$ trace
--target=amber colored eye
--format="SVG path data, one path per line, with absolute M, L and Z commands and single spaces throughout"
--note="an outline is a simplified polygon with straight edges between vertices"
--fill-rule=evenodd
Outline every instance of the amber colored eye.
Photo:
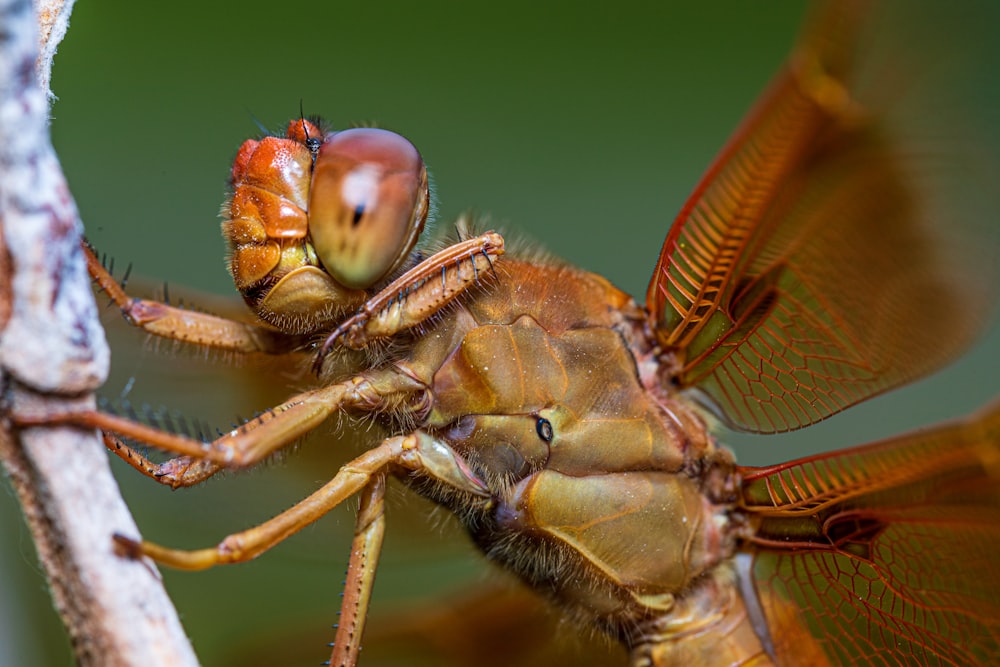
M 429 200 L 426 168 L 417 149 L 402 136 L 389 131 L 371 128 L 357 128 L 329 135 L 320 147 L 315 162 L 309 199 L 309 230 L 314 248 L 325 269 L 338 282 L 346 287 L 365 289 L 373 286 L 404 262 L 423 228 L 427 216 Z

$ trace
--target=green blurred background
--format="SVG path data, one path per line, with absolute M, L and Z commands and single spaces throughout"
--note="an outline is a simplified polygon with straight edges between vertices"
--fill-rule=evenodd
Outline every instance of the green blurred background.
M 420 148 L 433 174 L 442 225 L 466 209 L 490 215 L 494 224 L 642 295 L 668 225 L 713 155 L 786 54 L 802 14 L 802 3 L 465 3 L 168 2 L 80 1 L 54 65 L 53 137 L 91 240 L 121 266 L 132 261 L 138 274 L 221 294 L 231 294 L 217 222 L 230 162 L 242 140 L 258 133 L 253 118 L 276 130 L 300 111 L 323 115 L 337 126 L 372 121 L 405 134 Z M 298 633 L 321 635 L 334 618 L 352 524 L 351 508 L 343 508 L 253 563 L 193 573 L 163 573 L 204 665 L 252 664 L 240 650 L 286 643 L 281 664 L 317 664 L 326 652 L 322 643 L 299 646 Z M 171 493 L 116 465 L 127 498 L 146 537 L 174 546 L 205 547 L 288 506 L 327 479 L 351 450 L 324 457 L 320 439 L 287 463 L 211 482 L 203 489 Z M 960 362 L 928 380 L 870 402 L 800 433 L 763 439 L 729 437 L 741 462 L 762 464 L 867 441 L 971 411 L 998 392 L 1000 337 L 995 332 Z M 163 356 L 110 313 L 116 367 L 105 393 L 116 397 L 133 377 L 131 400 L 169 406 L 221 426 L 269 405 L 287 391 L 285 378 L 271 368 L 270 393 L 250 391 L 247 368 L 236 382 L 218 378 L 228 367 L 183 354 Z M 490 575 L 447 518 L 408 520 L 399 517 L 427 514 L 421 501 L 405 496 L 392 502 L 386 551 L 376 590 L 376 611 L 418 602 L 427 592 L 468 589 Z M 30 539 L 5 478 L 0 487 L 0 665 L 72 665 L 67 642 L 49 601 Z

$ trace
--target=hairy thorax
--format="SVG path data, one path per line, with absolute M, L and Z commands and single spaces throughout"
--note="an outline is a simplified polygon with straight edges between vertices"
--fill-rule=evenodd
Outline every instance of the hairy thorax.
M 733 487 L 731 456 L 715 447 L 701 419 L 678 397 L 654 394 L 643 386 L 637 358 L 646 354 L 641 312 L 632 299 L 598 276 L 562 266 L 529 264 L 506 258 L 497 264 L 498 281 L 456 308 L 423 334 L 401 366 L 429 387 L 432 399 L 422 428 L 435 434 L 461 455 L 491 490 L 490 501 L 472 505 L 440 484 L 413 479 L 414 488 L 455 511 L 484 552 L 577 615 L 595 621 L 615 635 L 634 635 L 650 620 L 670 613 L 676 601 L 730 555 L 734 543 L 727 524 L 727 495 Z

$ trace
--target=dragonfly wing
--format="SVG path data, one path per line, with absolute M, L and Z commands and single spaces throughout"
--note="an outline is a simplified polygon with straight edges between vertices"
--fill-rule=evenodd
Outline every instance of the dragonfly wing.
M 866 2 L 830 2 L 818 13 L 787 65 L 712 166 L 670 229 L 649 287 L 646 301 L 676 384 L 699 390 L 709 406 L 731 427 L 756 432 L 780 432 L 811 424 L 869 397 L 927 373 L 956 356 L 982 330 L 996 292 L 996 249 L 972 228 L 996 215 L 997 203 L 984 154 L 989 152 L 987 140 L 975 140 L 975 126 L 965 113 L 975 105 L 959 83 L 985 70 L 974 49 L 959 54 L 941 39 L 953 30 L 932 18 L 932 33 L 906 32 L 906 20 L 887 26 L 871 19 Z
M 1000 401 L 969 420 L 952 423 L 859 448 L 767 468 L 744 468 L 743 504 L 755 529 L 741 558 L 750 559 L 745 575 L 751 607 L 757 610 L 779 664 L 796 664 L 802 654 L 822 655 L 831 665 L 906 664 L 968 665 L 994 663 L 1000 656 L 1000 453 Z

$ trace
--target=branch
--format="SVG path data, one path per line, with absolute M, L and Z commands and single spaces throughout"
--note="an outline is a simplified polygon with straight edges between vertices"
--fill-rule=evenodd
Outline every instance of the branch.
M 67 27 L 73 0 L 36 0 L 36 9 L 26 0 L 0 0 L 0 169 L 0 375 L 5 403 L 0 423 L 0 461 L 13 482 L 49 582 L 56 607 L 67 628 L 79 665 L 194 665 L 198 664 L 155 568 L 149 562 L 130 562 L 113 556 L 111 533 L 135 534 L 137 530 L 111 476 L 104 448 L 95 433 L 65 428 L 14 428 L 18 415 L 54 414 L 81 403 L 93 405 L 92 392 L 106 377 L 109 356 L 79 245 L 82 226 L 48 135 L 49 83 L 53 54 Z

